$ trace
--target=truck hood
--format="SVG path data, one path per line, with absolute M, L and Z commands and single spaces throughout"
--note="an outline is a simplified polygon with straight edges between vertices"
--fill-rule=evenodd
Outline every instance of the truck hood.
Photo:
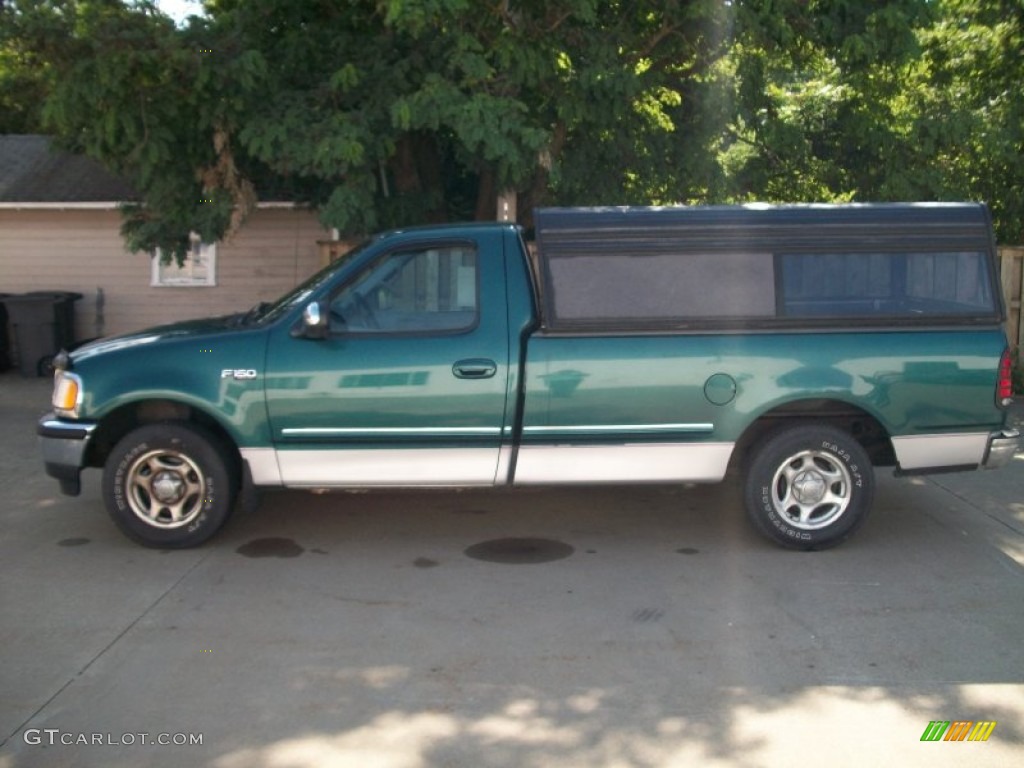
M 182 340 L 238 331 L 246 325 L 244 321 L 245 313 L 208 318 L 196 319 L 150 328 L 133 333 L 100 339 L 84 345 L 69 354 L 70 361 L 74 363 L 112 352 L 125 350 L 163 341 Z

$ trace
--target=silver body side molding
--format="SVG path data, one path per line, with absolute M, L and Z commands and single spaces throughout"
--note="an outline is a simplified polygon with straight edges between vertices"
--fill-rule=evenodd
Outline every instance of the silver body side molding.
M 281 431 L 282 437 L 348 437 L 353 438 L 368 437 L 397 436 L 402 437 L 421 436 L 434 437 L 441 435 L 447 437 L 462 437 L 495 436 L 502 434 L 502 429 L 498 427 L 429 427 L 423 428 L 402 427 L 398 428 L 286 428 Z
M 607 424 L 558 426 L 524 426 L 523 433 L 529 435 L 555 435 L 564 434 L 595 435 L 600 436 L 612 434 L 623 435 L 677 433 L 711 434 L 714 430 L 714 423 L 666 423 L 662 424 Z

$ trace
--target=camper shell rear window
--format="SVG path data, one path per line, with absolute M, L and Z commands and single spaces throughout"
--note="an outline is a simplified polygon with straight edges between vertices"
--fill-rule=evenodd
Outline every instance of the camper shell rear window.
M 984 206 L 971 204 L 739 207 L 648 209 L 539 209 L 535 214 L 538 247 L 544 284 L 544 323 L 548 330 L 780 327 L 796 325 L 861 326 L 989 324 L 1001 321 L 1002 309 L 996 282 L 989 217 Z

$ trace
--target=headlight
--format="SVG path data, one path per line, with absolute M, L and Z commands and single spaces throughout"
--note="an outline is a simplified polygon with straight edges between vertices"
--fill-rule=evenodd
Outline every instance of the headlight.
M 58 370 L 55 374 L 52 405 L 58 415 L 71 418 L 78 418 L 79 410 L 83 396 L 83 390 L 81 378 L 77 375 L 63 370 Z

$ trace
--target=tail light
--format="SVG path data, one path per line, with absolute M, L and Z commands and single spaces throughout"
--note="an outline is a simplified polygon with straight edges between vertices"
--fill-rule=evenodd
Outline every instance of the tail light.
M 999 365 L 998 376 L 996 390 L 996 404 L 1003 407 L 1009 406 L 1012 402 L 1013 389 L 1012 374 L 1012 359 L 1010 350 L 1007 347 L 1002 354 Z

